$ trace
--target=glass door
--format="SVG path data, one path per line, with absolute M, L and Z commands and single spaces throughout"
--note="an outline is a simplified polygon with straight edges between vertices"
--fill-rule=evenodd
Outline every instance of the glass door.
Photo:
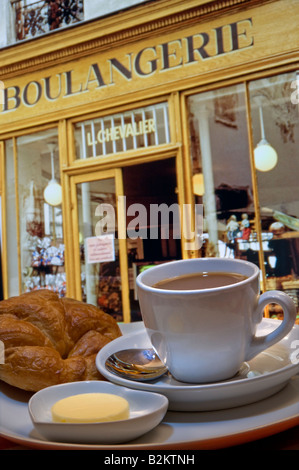
M 176 158 L 170 158 L 145 162 L 123 167 L 122 171 L 124 192 L 126 200 L 126 222 L 127 252 L 129 279 L 131 321 L 141 321 L 141 316 L 136 287 L 136 278 L 140 272 L 154 265 L 182 258 L 180 215 L 178 195 L 179 193 L 176 169 Z
M 71 176 L 72 225 L 75 257 L 70 274 L 76 283 L 73 293 L 77 299 L 95 305 L 119 321 L 129 322 L 142 320 L 136 290 L 136 276 L 143 270 L 153 265 L 182 258 L 180 224 L 178 218 L 178 190 L 175 158 L 169 158 L 126 166 L 120 169 L 112 169 Z
M 74 210 L 73 221 L 76 259 L 74 264 L 76 281 L 76 297 L 88 303 L 95 305 L 105 312 L 111 315 L 118 321 L 130 321 L 130 315 L 128 283 L 128 272 L 125 236 L 122 235 L 125 221 L 123 209 L 121 204 L 123 191 L 121 170 L 116 169 L 112 170 L 95 172 L 84 175 L 76 175 L 71 178 L 71 191 Z

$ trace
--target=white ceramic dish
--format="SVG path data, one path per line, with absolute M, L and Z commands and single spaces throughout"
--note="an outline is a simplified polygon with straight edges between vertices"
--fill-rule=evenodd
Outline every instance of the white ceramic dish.
M 96 444 L 111 444 L 127 442 L 136 438 L 150 431 L 160 423 L 165 415 L 168 407 L 168 401 L 166 397 L 159 394 L 153 394 L 149 392 L 138 391 L 119 386 L 108 382 L 96 381 L 81 382 L 69 383 L 46 388 L 34 394 L 30 399 L 28 405 L 30 417 L 35 428 L 42 436 L 50 441 L 62 442 Z M 55 423 L 52 421 L 51 408 L 55 402 L 63 398 L 82 393 L 109 393 L 121 396 L 128 400 L 130 408 L 130 415 L 128 419 L 110 422 L 88 423 Z
M 283 389 L 292 376 L 299 372 L 299 363 L 291 359 L 294 354 L 294 346 L 299 338 L 299 326 L 295 325 L 289 334 L 280 342 L 260 354 L 255 358 L 247 363 L 242 372 L 234 378 L 223 382 L 200 385 L 189 384 L 176 381 L 169 375 L 164 376 L 152 382 L 137 382 L 117 376 L 106 369 L 105 362 L 109 355 L 126 348 L 146 348 L 151 346 L 145 328 L 138 327 L 131 333 L 123 336 L 106 345 L 98 354 L 96 360 L 97 369 L 112 383 L 138 390 L 149 391 L 165 395 L 169 401 L 169 409 L 177 411 L 206 411 L 223 409 L 246 405 L 266 398 Z M 258 335 L 266 334 L 277 327 L 278 320 L 273 320 L 264 318 L 258 329 Z

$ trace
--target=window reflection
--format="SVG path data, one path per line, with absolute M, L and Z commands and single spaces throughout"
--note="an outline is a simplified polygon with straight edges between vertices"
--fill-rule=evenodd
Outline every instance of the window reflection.
M 276 151 L 277 155 L 276 165 L 266 171 L 257 170 L 257 178 L 259 201 L 261 209 L 262 235 L 265 242 L 263 246 L 267 279 L 267 289 L 281 289 L 290 294 L 298 308 L 299 288 L 299 188 L 298 184 L 299 166 L 299 151 L 298 147 L 299 129 L 299 123 L 298 104 L 292 102 L 291 97 L 294 90 L 293 85 L 296 79 L 295 72 L 275 76 L 251 82 L 249 86 L 252 121 L 253 142 L 255 147 L 261 138 L 261 127 L 260 112 L 262 108 L 264 132 L 266 139 Z M 283 313 L 273 306 L 273 314 L 280 317 Z
M 258 264 L 264 274 L 262 288 L 267 290 L 276 289 L 285 291 L 293 298 L 299 313 L 299 188 L 298 184 L 299 164 L 299 110 L 297 101 L 292 98 L 297 77 L 295 72 L 275 76 L 250 82 L 248 87 L 250 103 L 249 113 L 252 127 L 253 169 L 250 163 L 250 155 L 245 96 L 245 86 L 239 85 L 190 96 L 187 102 L 189 115 L 190 149 L 193 177 L 193 191 L 196 203 L 204 204 L 204 242 L 199 256 L 219 256 L 243 258 Z M 278 305 L 271 305 L 268 309 L 268 315 L 280 318 L 284 315 Z M 256 217 L 257 207 L 258 203 L 258 221 Z
M 66 295 L 66 279 L 64 267 L 64 247 L 61 198 L 57 199 L 57 187 L 61 192 L 59 173 L 59 162 L 57 130 L 49 130 L 16 138 L 15 151 L 13 141 L 6 141 L 6 204 L 8 213 L 6 231 L 7 235 L 8 271 L 8 296 L 16 295 L 20 293 L 45 288 L 55 291 L 61 296 Z M 50 189 L 46 201 L 44 190 Z M 59 186 L 54 187 L 54 181 Z
M 202 203 L 204 207 L 204 242 L 201 252 L 201 256 L 215 256 L 245 258 L 258 264 L 259 260 L 258 252 L 259 248 L 256 235 L 251 168 L 250 164 L 244 86 L 240 85 L 191 96 L 188 100 L 190 137 L 190 144 L 193 174 L 193 190 L 197 203 Z

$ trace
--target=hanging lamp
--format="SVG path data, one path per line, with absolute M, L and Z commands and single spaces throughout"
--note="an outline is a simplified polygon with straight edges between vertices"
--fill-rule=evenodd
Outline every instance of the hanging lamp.
M 261 139 L 254 150 L 254 156 L 255 166 L 259 171 L 266 172 L 272 170 L 276 165 L 278 160 L 277 153 L 273 147 L 269 144 L 265 137 L 264 125 L 262 108 L 260 105 L 259 110 L 260 121 L 261 133 Z
M 56 144 L 52 143 L 48 144 L 51 154 L 51 179 L 46 187 L 44 191 L 44 198 L 47 203 L 52 206 L 56 206 L 61 204 L 62 200 L 62 190 L 61 186 L 57 181 L 55 178 L 54 165 L 54 149 Z

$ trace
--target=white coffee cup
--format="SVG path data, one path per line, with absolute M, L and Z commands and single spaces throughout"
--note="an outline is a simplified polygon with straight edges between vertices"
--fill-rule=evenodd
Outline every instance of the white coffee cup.
M 224 380 L 233 377 L 238 371 L 243 362 L 251 359 L 287 335 L 294 325 L 296 316 L 296 308 L 290 297 L 281 291 L 269 291 L 260 295 L 259 268 L 248 261 L 220 258 L 200 258 L 170 262 L 152 267 L 139 274 L 136 281 L 142 317 L 152 345 L 174 378 L 180 381 L 199 384 Z M 246 279 L 231 285 L 197 290 L 172 290 L 153 287 L 157 282 L 182 275 L 201 272 L 231 272 L 245 275 Z M 275 330 L 265 336 L 256 336 L 257 325 L 262 321 L 265 306 L 270 303 L 280 304 L 284 313 L 284 320 L 280 322 Z

